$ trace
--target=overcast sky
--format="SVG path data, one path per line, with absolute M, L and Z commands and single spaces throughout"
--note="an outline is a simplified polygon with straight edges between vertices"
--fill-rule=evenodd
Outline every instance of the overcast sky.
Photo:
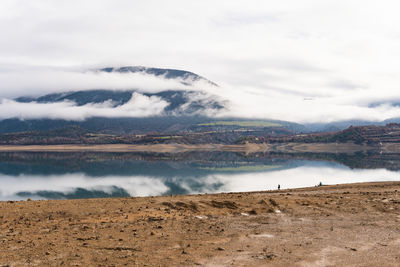
M 197 73 L 219 84 L 219 88 L 200 88 L 230 101 L 229 109 L 220 115 L 278 119 L 301 122 L 331 121 L 349 119 L 382 120 L 393 117 L 400 117 L 400 108 L 392 104 L 400 101 L 400 18 L 398 14 L 400 3 L 395 1 L 341 0 L 291 0 L 273 1 L 237 0 L 199 1 L 177 0 L 162 1 L 84 0 L 34 0 L 0 0 L 0 99 L 72 89 L 88 89 L 101 86 L 114 89 L 141 86 L 147 90 L 171 88 L 171 81 L 153 80 L 136 77 L 135 81 L 118 76 L 99 77 L 90 73 L 82 74 L 80 70 L 102 66 L 138 65 L 182 69 Z M 0 111 L 5 110 L 13 103 L 8 100 L 2 100 Z M 14 109 L 27 109 L 33 107 L 23 106 Z

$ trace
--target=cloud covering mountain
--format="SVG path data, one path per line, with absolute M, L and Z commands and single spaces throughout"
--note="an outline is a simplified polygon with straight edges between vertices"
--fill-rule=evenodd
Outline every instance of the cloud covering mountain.
M 369 0 L 344 1 L 292 0 L 278 2 L 274 1 L 193 1 L 173 0 L 166 2 L 153 0 L 142 2 L 120 0 L 50 1 L 24 1 L 4 0 L 0 5 L 0 96 L 2 100 L 0 110 L 25 114 L 24 106 L 12 102 L 13 98 L 21 96 L 38 96 L 58 92 L 99 89 L 139 89 L 138 93 L 177 90 L 199 91 L 217 96 L 227 102 L 226 108 L 211 115 L 223 117 L 227 116 L 277 119 L 300 122 L 324 122 L 355 119 L 378 121 L 400 116 L 398 85 L 400 81 L 397 73 L 400 63 L 396 58 L 400 53 L 398 2 L 390 0 L 384 4 Z M 204 81 L 196 81 L 192 84 L 185 84 L 176 79 L 168 79 L 146 73 L 94 72 L 90 70 L 108 67 L 128 66 L 131 65 L 157 66 L 187 70 L 197 73 L 219 85 L 215 87 Z M 82 107 L 65 103 L 56 110 L 75 118 L 86 116 Z M 105 106 L 89 107 L 91 115 L 109 107 Z M 43 106 L 28 107 L 39 116 Z M 140 114 L 129 109 L 125 114 Z
M 32 119 L 48 118 L 52 119 L 81 120 L 92 117 L 115 117 L 119 118 L 128 117 L 144 117 L 158 115 L 162 114 L 163 109 L 168 106 L 168 103 L 160 98 L 151 96 L 149 97 L 135 92 L 132 94 L 132 98 L 125 104 L 115 107 L 112 102 L 107 101 L 103 103 L 97 104 L 90 103 L 82 106 L 77 106 L 76 103 L 67 101 L 52 103 L 23 103 L 11 100 L 4 100 L 0 105 L 0 118 L 5 119 L 9 118 Z

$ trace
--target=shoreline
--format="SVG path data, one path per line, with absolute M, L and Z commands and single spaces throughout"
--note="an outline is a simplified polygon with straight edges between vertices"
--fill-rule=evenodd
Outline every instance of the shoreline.
M 191 151 L 216 151 L 239 152 L 249 153 L 268 152 L 297 153 L 355 153 L 360 152 L 391 153 L 398 153 L 400 150 L 400 143 L 387 143 L 380 145 L 372 145 L 348 143 L 288 143 L 270 144 L 264 143 L 258 144 L 254 143 L 250 143 L 235 145 L 213 144 L 174 144 L 153 144 L 147 145 L 125 144 L 111 144 L 89 145 L 74 144 L 58 145 L 0 145 L 0 152 L 79 152 L 83 151 L 104 152 L 138 152 L 171 153 L 177 153 Z
M 89 145 L 78 145 L 68 144 L 66 145 L 20 145 L 0 146 L 0 152 L 30 152 L 28 151 L 37 152 L 78 152 L 82 151 L 105 152 L 146 152 L 175 153 L 187 151 L 244 151 L 248 150 L 249 146 L 241 145 L 232 145 L 210 144 L 193 145 L 179 144 L 157 144 L 147 145 L 125 144 L 111 144 Z M 257 151 L 260 147 L 257 146 Z
M 275 265 L 310 266 L 331 265 L 396 266 L 400 260 L 400 182 L 372 182 L 366 183 L 346 184 L 267 191 L 149 197 L 60 200 L 14 201 L 0 202 L 0 252 L 0 265 L 18 266 L 35 265 L 87 265 L 172 266 L 208 266 L 223 265 L 246 266 Z
M 39 201 L 37 202 L 78 201 L 95 201 L 114 200 L 135 199 L 145 199 L 147 200 L 157 198 L 174 198 L 209 197 L 218 197 L 226 195 L 245 195 L 268 194 L 285 194 L 293 192 L 300 192 L 305 191 L 309 192 L 320 191 L 325 189 L 334 190 L 338 190 L 349 187 L 357 187 L 362 188 L 378 186 L 396 185 L 399 186 L 399 195 L 400 193 L 400 180 L 398 181 L 383 181 L 361 182 L 350 183 L 334 184 L 327 184 L 311 186 L 299 187 L 294 188 L 272 189 L 268 190 L 246 191 L 236 191 L 213 193 L 206 193 L 184 194 L 163 195 L 159 195 L 120 197 L 107 197 L 85 198 L 59 199 L 32 199 L 28 197 L 26 199 L 12 200 L 0 200 L 0 203 L 32 202 Z

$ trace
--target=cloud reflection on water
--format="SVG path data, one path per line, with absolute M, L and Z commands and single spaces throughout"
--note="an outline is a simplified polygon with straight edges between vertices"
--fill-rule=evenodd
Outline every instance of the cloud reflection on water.
M 114 176 L 94 177 L 81 173 L 69 173 L 57 175 L 41 175 L 21 174 L 17 176 L 0 174 L 1 185 L 0 190 L 0 200 L 25 199 L 29 197 L 36 199 L 51 198 L 103 197 L 130 196 L 150 196 L 172 194 L 185 194 L 256 191 L 276 189 L 278 184 L 283 188 L 294 188 L 318 185 L 320 181 L 324 184 L 335 184 L 360 182 L 400 180 L 400 172 L 383 169 L 351 169 L 340 164 L 325 163 L 309 161 L 304 161 L 302 166 L 295 165 L 287 169 L 272 170 L 257 172 L 224 173 L 216 172 L 201 176 L 182 176 L 170 177 L 137 175 L 127 176 Z M 77 190 L 82 194 L 78 195 Z

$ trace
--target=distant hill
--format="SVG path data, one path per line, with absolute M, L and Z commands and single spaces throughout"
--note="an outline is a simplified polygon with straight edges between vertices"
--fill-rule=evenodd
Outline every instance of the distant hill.
M 205 118 L 193 117 L 202 123 L 195 124 L 191 117 L 185 117 L 186 121 L 178 123 L 159 118 L 154 118 L 136 123 L 122 125 L 118 119 L 116 125 L 107 125 L 104 118 L 99 118 L 97 124 L 90 125 L 87 121 L 77 124 L 72 124 L 64 128 L 47 129 L 39 131 L 35 130 L 2 134 L 0 136 L 0 145 L 64 144 L 148 144 L 169 143 L 192 144 L 207 144 L 211 143 L 230 144 L 259 143 L 349 143 L 374 145 L 382 143 L 400 143 L 400 124 L 389 124 L 385 126 L 352 126 L 342 131 L 327 133 L 296 134 L 276 122 L 246 121 L 216 121 L 204 123 Z M 118 127 L 128 127 L 132 124 L 130 133 L 120 133 L 127 130 Z M 136 127 L 142 127 L 142 134 L 138 134 Z M 155 128 L 160 131 L 148 131 Z
M 191 84 L 197 81 L 203 81 L 212 85 L 217 86 L 217 84 L 201 76 L 189 71 L 173 69 L 156 68 L 152 68 L 141 66 L 128 66 L 119 68 L 109 67 L 100 69 L 95 71 L 109 72 L 108 73 L 114 72 L 125 73 L 139 73 L 157 76 L 161 76 L 166 79 L 180 79 L 183 84 Z
M 383 126 L 379 125 L 351 126 L 348 128 L 340 131 L 324 133 L 316 133 L 304 134 L 281 137 L 275 137 L 257 138 L 257 141 L 253 138 L 247 141 L 260 143 L 261 142 L 273 143 L 277 142 L 284 143 L 292 143 L 290 142 L 299 143 L 343 143 L 350 142 L 358 144 L 400 143 L 400 124 L 396 123 L 391 123 Z
M 38 97 L 19 97 L 15 99 L 17 102 L 28 103 L 32 102 L 43 103 L 53 103 L 67 101 L 73 101 L 79 106 L 90 104 L 96 104 L 110 101 L 114 107 L 126 104 L 132 97 L 132 94 L 138 91 L 133 89 L 120 91 L 116 90 L 90 90 L 66 92 L 50 94 Z M 156 96 L 169 103 L 169 104 L 165 109 L 166 115 L 192 115 L 208 109 L 217 110 L 224 108 L 224 104 L 214 99 L 216 97 L 208 96 L 204 93 L 191 91 L 170 90 L 157 93 L 140 93 L 146 96 Z M 192 100 L 193 96 L 198 96 L 200 93 L 201 97 L 196 97 L 196 100 Z
M 63 136 L 72 142 L 79 142 L 75 135 L 71 135 L 70 129 L 81 129 L 87 133 L 119 135 L 156 133 L 161 134 L 184 134 L 197 132 L 220 133 L 235 132 L 231 137 L 225 139 L 230 141 L 240 133 L 247 135 L 263 136 L 267 135 L 276 136 L 289 135 L 307 130 L 300 124 L 281 121 L 265 120 L 258 120 L 239 118 L 226 118 L 220 119 L 209 116 L 212 114 L 218 114 L 230 105 L 227 101 L 206 92 L 197 86 L 195 90 L 184 90 L 175 88 L 153 93 L 145 92 L 139 88 L 135 88 L 124 90 L 108 90 L 104 89 L 82 90 L 60 92 L 38 96 L 20 96 L 13 100 L 22 103 L 62 103 L 66 101 L 78 106 L 107 103 L 107 107 L 117 108 L 128 103 L 132 98 L 133 94 L 138 93 L 148 97 L 156 97 L 166 102 L 167 105 L 158 116 L 113 118 L 104 117 L 90 117 L 82 121 L 59 119 L 23 119 L 13 118 L 0 120 L 0 134 L 15 133 L 23 133 L 20 136 L 30 133 L 37 136 L 38 131 L 41 139 L 48 135 L 55 140 L 52 132 L 59 129 L 68 129 Z M 173 69 L 151 68 L 139 66 L 118 67 L 110 67 L 93 70 L 97 72 L 136 73 L 159 77 L 165 79 L 174 79 L 184 84 L 192 85 L 201 80 L 200 87 L 205 84 L 217 87 L 215 83 L 201 76 L 189 71 Z
M 100 133 L 117 135 L 130 134 L 146 134 L 152 132 L 163 134 L 169 134 L 199 132 L 216 132 L 223 133 L 229 131 L 258 132 L 258 134 L 285 135 L 303 131 L 304 127 L 298 124 L 280 121 L 243 119 L 233 118 L 216 119 L 202 115 L 208 111 L 213 111 L 217 112 L 225 108 L 225 103 L 217 98 L 202 92 L 174 90 L 169 90 L 156 93 L 140 93 L 146 96 L 151 97 L 155 96 L 167 102 L 168 104 L 161 115 L 146 117 L 128 117 L 120 118 L 92 117 L 82 121 L 78 121 L 58 119 L 30 119 L 22 120 L 15 118 L 0 121 L 0 134 L 24 132 L 50 131 L 72 127 L 77 127 L 91 133 Z M 36 97 L 19 97 L 14 100 L 21 103 L 55 103 L 67 101 L 73 102 L 78 106 L 108 102 L 115 108 L 125 104 L 129 101 L 137 90 L 100 90 L 89 90 L 57 93 Z M 185 72 L 181 75 L 189 75 L 190 72 Z
M 388 142 L 395 143 L 400 142 L 400 124 L 395 123 L 391 123 L 384 126 L 377 126 L 373 125 L 369 126 L 360 126 L 354 127 L 352 126 L 331 136 L 331 140 L 341 142 L 353 141 L 357 143 L 380 143 Z
M 117 108 L 128 103 L 136 93 L 143 95 L 150 98 L 160 99 L 162 103 L 167 103 L 165 107 L 147 117 L 126 117 L 122 118 L 90 117 L 82 121 L 77 121 L 62 119 L 24 119 L 12 118 L 0 120 L 0 134 L 36 131 L 48 131 L 67 128 L 72 126 L 81 128 L 91 133 L 101 133 L 118 135 L 127 134 L 146 134 L 150 132 L 156 132 L 162 134 L 169 134 L 199 132 L 215 132 L 224 133 L 229 131 L 246 132 L 245 137 L 253 133 L 255 137 L 280 137 L 300 133 L 317 133 L 311 138 L 326 138 L 331 135 L 318 134 L 341 131 L 351 126 L 379 125 L 383 126 L 388 123 L 400 123 L 400 118 L 395 118 L 381 122 L 373 122 L 357 120 L 339 121 L 327 123 L 308 123 L 300 124 L 283 121 L 270 120 L 266 119 L 260 120 L 241 118 L 217 118 L 220 113 L 229 108 L 229 102 L 225 99 L 206 92 L 200 87 L 205 85 L 217 88 L 217 84 L 195 73 L 185 70 L 154 68 L 139 66 L 127 66 L 125 67 L 109 67 L 91 70 L 100 73 L 122 73 L 126 74 L 137 73 L 167 79 L 173 79 L 185 85 L 195 85 L 193 90 L 182 90 L 182 88 L 170 88 L 164 91 L 151 93 L 145 91 L 140 88 L 133 88 L 125 90 L 96 89 L 90 90 L 80 90 L 60 92 L 38 96 L 20 96 L 13 100 L 22 103 L 59 103 L 68 102 L 80 107 L 86 105 L 107 103 L 107 107 Z
M 291 136 L 295 133 L 287 128 L 296 128 L 296 125 L 275 122 L 246 120 L 242 121 L 234 120 L 219 120 L 196 116 L 165 116 L 163 117 L 139 118 L 93 118 L 83 121 L 47 120 L 20 120 L 14 119 L 0 122 L 0 145 L 63 144 L 113 144 L 117 143 L 130 144 L 161 143 L 182 143 L 189 144 L 218 143 L 231 144 L 236 143 L 244 137 Z

